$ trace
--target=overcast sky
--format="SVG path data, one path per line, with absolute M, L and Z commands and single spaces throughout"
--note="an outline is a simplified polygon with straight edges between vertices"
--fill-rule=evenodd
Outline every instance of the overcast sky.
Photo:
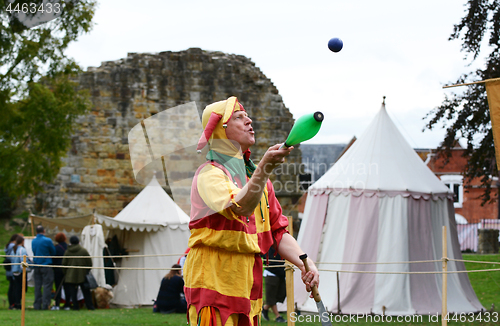
M 425 122 L 422 118 L 431 110 L 441 104 L 445 94 L 461 91 L 459 88 L 444 90 L 442 86 L 456 80 L 462 74 L 481 66 L 482 60 L 468 67 L 470 60 L 465 60 L 458 41 L 448 41 L 454 25 L 459 23 L 465 12 L 465 0 L 431 0 L 409 1 L 396 0 L 308 1 L 275 0 L 259 1 L 194 1 L 146 0 L 142 1 L 100 0 L 96 13 L 94 30 L 69 47 L 67 54 L 75 59 L 85 69 L 89 66 L 99 66 L 101 62 L 123 58 L 130 52 L 180 51 L 193 47 L 243 55 L 250 58 L 277 87 L 287 108 L 291 111 L 296 119 L 303 114 L 319 110 L 326 115 L 320 134 L 306 143 L 347 143 L 353 136 L 360 137 L 380 108 L 383 96 L 387 96 L 386 103 L 387 111 L 410 145 L 415 148 L 434 148 L 443 140 L 443 129 L 422 132 Z M 334 36 L 343 39 L 344 47 L 340 53 L 330 52 L 326 44 Z

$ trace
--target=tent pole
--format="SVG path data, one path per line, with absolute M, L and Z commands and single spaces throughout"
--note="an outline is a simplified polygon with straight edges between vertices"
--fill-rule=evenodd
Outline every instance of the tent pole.
M 165 186 L 167 187 L 168 185 L 168 181 L 166 168 L 164 156 L 161 156 L 163 170 L 165 182 Z
M 294 274 L 293 276 L 294 270 L 290 262 L 286 261 L 286 284 L 287 306 L 287 326 L 294 326 L 295 324 L 292 313 L 294 312 Z M 289 215 L 288 220 L 288 230 L 290 234 L 293 238 L 293 217 Z
M 339 275 L 339 271 L 336 272 L 337 284 L 337 292 L 338 308 L 338 314 L 341 314 L 340 301 L 340 288 Z
M 29 216 L 29 220 L 31 227 L 31 236 L 35 236 L 34 231 L 34 224 L 31 211 L 30 212 Z
M 488 79 L 481 81 L 466 83 L 451 85 L 447 85 L 442 87 L 443 89 L 448 88 L 462 86 L 466 86 L 476 84 L 491 82 L 495 81 L 500 80 L 500 78 L 491 78 L 493 79 Z
M 442 325 L 445 326 L 447 325 L 447 269 L 447 260 L 448 262 L 447 253 L 447 235 L 446 226 L 443 226 L 442 231 L 442 269 L 443 273 L 442 284 Z

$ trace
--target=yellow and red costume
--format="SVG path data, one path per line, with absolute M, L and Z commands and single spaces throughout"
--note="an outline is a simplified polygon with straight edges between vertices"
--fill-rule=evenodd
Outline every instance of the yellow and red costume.
M 242 153 L 234 144 L 227 140 L 224 126 L 235 111 L 244 109 L 234 96 L 227 100 L 215 103 L 206 107 L 203 114 L 203 126 L 205 131 L 200 140 L 200 149 L 209 142 L 211 151 L 207 154 L 208 161 L 198 168 L 193 181 L 191 193 L 191 213 L 189 246 L 191 250 L 184 266 L 185 294 L 188 306 L 188 318 L 191 325 L 215 326 L 246 325 L 256 326 L 260 324 L 260 316 L 262 304 L 262 277 L 263 267 L 260 255 L 266 253 L 272 245 L 278 246 L 289 222 L 282 214 L 281 207 L 275 195 L 272 182 L 268 180 L 260 201 L 254 212 L 249 218 L 236 215 L 229 206 L 234 203 L 234 198 L 244 185 L 255 168 L 249 157 L 249 151 Z

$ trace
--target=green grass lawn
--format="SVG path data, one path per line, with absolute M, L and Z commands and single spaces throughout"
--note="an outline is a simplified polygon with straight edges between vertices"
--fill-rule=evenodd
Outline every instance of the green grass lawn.
M 479 300 L 486 309 L 490 309 L 493 303 L 496 311 L 500 312 L 500 271 L 492 272 L 469 273 L 469 278 L 473 288 Z M 500 254 L 490 255 L 468 254 L 463 254 L 463 259 L 466 260 L 492 262 L 497 262 L 498 264 L 465 263 L 466 268 L 468 271 L 472 270 L 495 269 L 500 269 Z
M 78 311 L 37 311 L 30 309 L 26 310 L 25 321 L 25 325 L 38 325 L 42 326 L 49 325 L 74 326 L 79 325 L 154 325 L 186 326 L 186 315 L 182 314 L 171 314 L 167 315 L 156 313 L 152 313 L 152 309 L 148 308 L 132 309 L 112 309 L 88 311 L 85 309 Z M 2 310 L 0 313 L 0 325 L 5 326 L 15 325 L 17 326 L 21 324 L 21 311 L 16 311 Z
M 26 297 L 26 306 L 25 325 L 62 325 L 66 326 L 81 325 L 153 325 L 186 326 L 186 314 L 171 314 L 167 315 L 152 313 L 152 307 L 133 309 L 111 309 L 88 311 L 84 308 L 79 311 L 36 311 L 32 309 L 34 299 L 33 288 L 29 288 Z M 450 321 L 449 325 L 465 325 L 469 326 L 490 325 L 500 325 L 500 271 L 495 272 L 469 273 L 469 278 L 479 300 L 486 309 L 490 309 L 493 303 L 497 315 L 490 315 L 490 322 L 476 320 L 479 316 L 474 316 L 475 321 L 471 322 L 472 318 L 468 315 L 466 321 Z M 8 311 L 7 296 L 8 283 L 5 277 L 5 270 L 0 267 L 0 325 L 21 325 L 21 311 Z M 500 268 L 500 254 L 490 255 L 464 254 L 463 259 L 490 262 L 498 262 L 498 264 L 466 263 L 467 270 L 472 270 Z M 332 326 L 366 325 L 441 325 L 440 321 L 430 322 L 428 316 L 421 316 L 421 321 L 398 323 L 394 320 L 390 323 L 386 322 L 366 322 L 362 320 L 354 322 L 339 322 L 333 321 Z M 12 233 L 22 231 L 18 226 L 15 230 L 6 232 L 4 228 L 0 226 L 0 244 L 2 248 Z M 302 326 L 319 325 L 318 323 L 306 318 L 304 322 L 296 323 Z M 263 325 L 286 325 L 270 321 L 263 321 Z M 273 312 L 270 312 L 270 319 L 274 320 Z M 497 322 L 492 321 L 497 316 Z

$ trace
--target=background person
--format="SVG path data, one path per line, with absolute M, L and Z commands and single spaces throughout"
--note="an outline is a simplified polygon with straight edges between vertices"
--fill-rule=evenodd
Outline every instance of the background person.
M 22 290 L 23 270 L 23 266 L 19 264 L 23 262 L 23 256 L 26 255 L 27 257 L 27 251 L 24 247 L 24 238 L 22 235 L 18 235 L 14 246 L 12 250 L 14 255 L 12 262 L 20 265 L 12 265 L 12 270 L 14 281 L 14 289 L 13 293 L 14 305 L 13 309 L 21 309 Z
M 8 265 L 10 266 L 4 266 L 6 271 L 6 277 L 9 283 L 8 294 L 9 309 L 15 309 L 14 304 L 14 293 L 15 287 L 13 274 L 12 269 L 12 265 Z M 13 234 L 9 240 L 5 247 L 5 253 L 7 256 L 12 255 L 14 255 L 13 250 L 18 234 Z M 12 263 L 12 258 L 9 258 L 10 263 Z
M 79 244 L 79 238 L 76 236 L 70 236 L 70 245 L 66 251 L 61 265 L 68 266 L 89 267 L 87 268 L 64 268 L 65 277 L 65 281 L 67 284 L 68 293 L 66 293 L 67 299 L 71 298 L 72 304 L 72 310 L 79 310 L 79 305 L 77 297 L 78 287 L 80 287 L 84 296 L 85 304 L 88 310 L 94 310 L 90 289 L 83 286 L 86 280 L 86 274 L 90 272 L 92 265 L 92 261 L 88 252 L 88 251 Z M 86 257 L 74 258 L 66 257 L 67 256 L 88 256 Z
M 283 302 L 286 297 L 286 285 L 285 270 L 284 266 L 279 267 L 266 268 L 263 273 L 266 292 L 265 304 L 263 305 L 262 316 L 266 321 L 269 321 L 268 311 L 271 309 L 276 317 L 275 322 L 287 322 L 279 313 L 277 306 L 277 302 Z M 277 266 L 286 264 L 280 255 L 276 253 L 274 248 L 271 246 L 266 258 L 270 258 L 269 266 Z
M 177 264 L 181 266 L 181 275 L 183 275 L 183 270 L 182 270 L 184 266 L 185 262 L 187 258 L 187 256 L 191 248 L 188 247 L 184 253 L 178 260 Z
M 54 267 L 54 283 L 56 292 L 54 297 L 55 303 L 51 310 L 60 310 L 61 295 L 63 288 L 65 293 L 66 297 L 65 303 L 63 309 L 69 310 L 70 307 L 68 295 L 68 286 L 64 280 L 64 269 L 60 267 Z M 53 258 L 53 265 L 59 266 L 63 264 L 62 263 L 63 257 L 68 247 L 66 240 L 66 235 L 62 232 L 56 233 L 55 239 L 57 243 L 55 247 L 56 251 L 56 256 L 59 258 Z
M 178 264 L 172 265 L 172 270 L 162 279 L 156 302 L 158 312 L 165 312 L 186 313 L 187 309 L 187 304 L 185 299 L 183 290 L 184 286 L 184 282 L 182 277 L 180 268 L 182 267 Z
M 36 237 L 32 242 L 32 249 L 34 257 L 34 264 L 46 266 L 44 267 L 34 267 L 35 296 L 34 305 L 34 310 L 46 310 L 49 308 L 51 300 L 51 295 L 54 279 L 54 273 L 51 266 L 52 262 L 52 258 L 40 258 L 36 256 L 55 256 L 56 252 L 55 247 L 51 239 L 45 236 L 45 231 L 42 225 L 38 225 L 36 228 Z

